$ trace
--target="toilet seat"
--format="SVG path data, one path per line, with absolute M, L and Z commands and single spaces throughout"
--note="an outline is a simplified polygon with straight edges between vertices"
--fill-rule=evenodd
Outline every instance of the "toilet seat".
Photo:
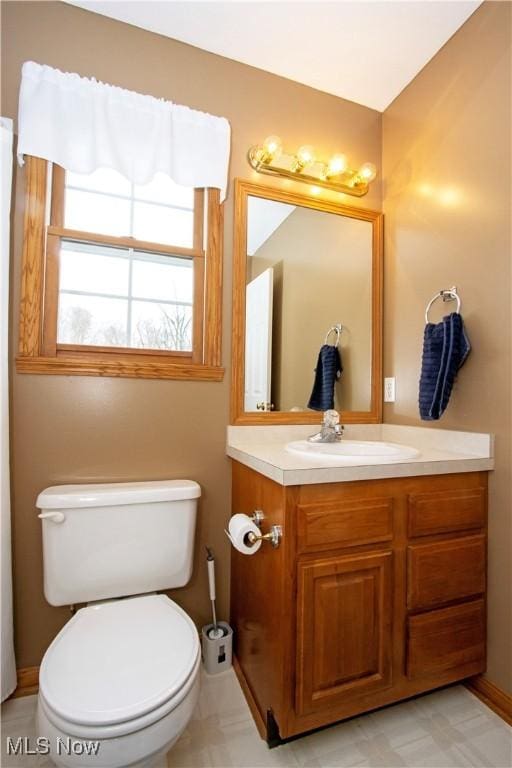
M 165 595 L 146 595 L 138 597 L 92 605 L 79 610 L 60 632 L 47 650 L 40 670 L 40 699 L 48 718 L 57 726 L 84 738 L 110 738 L 133 732 L 148 726 L 169 712 L 182 701 L 196 680 L 200 661 L 199 641 L 196 628 L 189 616 Z

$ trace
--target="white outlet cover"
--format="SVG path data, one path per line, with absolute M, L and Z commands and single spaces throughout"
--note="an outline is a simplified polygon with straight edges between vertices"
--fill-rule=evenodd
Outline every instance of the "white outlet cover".
M 388 377 L 384 379 L 384 402 L 395 402 L 396 381 L 395 377 Z

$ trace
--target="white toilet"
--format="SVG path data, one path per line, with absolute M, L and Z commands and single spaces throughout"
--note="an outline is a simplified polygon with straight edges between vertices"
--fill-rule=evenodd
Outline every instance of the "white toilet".
M 161 768 L 166 765 L 165 754 L 187 726 L 197 700 L 199 692 L 200 647 L 197 630 L 189 616 L 173 601 L 155 591 L 183 586 L 191 579 L 194 536 L 199 485 L 193 481 L 179 480 L 141 483 L 59 486 L 45 489 L 36 499 L 43 525 L 44 588 L 47 601 L 56 606 L 88 602 L 87 607 L 79 609 L 51 643 L 41 663 L 37 718 L 37 736 L 48 739 L 51 760 L 58 766 L 108 768 Z

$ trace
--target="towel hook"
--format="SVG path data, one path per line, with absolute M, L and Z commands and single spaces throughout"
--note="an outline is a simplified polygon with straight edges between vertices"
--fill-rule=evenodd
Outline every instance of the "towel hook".
M 456 286 L 452 286 L 451 288 L 447 289 L 443 289 L 436 293 L 433 297 L 429 302 L 426 308 L 425 313 L 425 323 L 428 324 L 428 313 L 430 309 L 433 304 L 437 299 L 442 298 L 444 302 L 456 300 L 457 302 L 457 307 L 456 312 L 460 314 L 461 301 L 459 295 L 458 295 Z
M 325 336 L 324 345 L 326 345 L 328 341 L 329 337 L 331 333 L 336 333 L 336 341 L 334 346 L 338 346 L 341 332 L 343 328 L 342 323 L 337 323 L 330 328 Z

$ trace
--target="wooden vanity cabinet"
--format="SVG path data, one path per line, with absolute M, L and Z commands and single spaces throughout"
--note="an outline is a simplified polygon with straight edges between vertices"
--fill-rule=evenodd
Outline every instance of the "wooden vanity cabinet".
M 485 668 L 485 613 L 487 472 L 283 487 L 243 465 L 233 461 L 233 512 L 251 513 L 258 508 L 264 512 L 263 533 L 272 525 L 282 525 L 283 539 L 275 550 L 265 541 L 257 553 L 248 557 L 232 550 L 231 599 L 231 622 L 234 632 L 236 670 L 262 736 L 271 743 L 482 672 Z

